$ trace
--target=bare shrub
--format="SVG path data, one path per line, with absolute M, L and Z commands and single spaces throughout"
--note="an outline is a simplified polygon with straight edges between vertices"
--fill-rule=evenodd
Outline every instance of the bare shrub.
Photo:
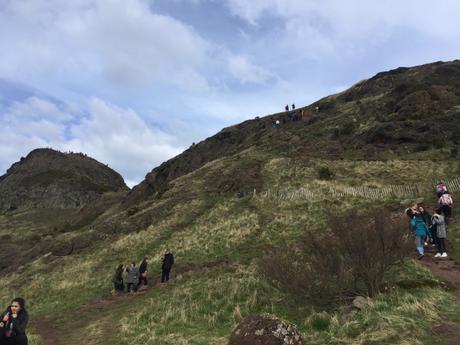
M 317 169 L 318 177 L 320 179 L 325 180 L 329 180 L 333 179 L 335 175 L 333 171 L 329 168 L 326 166 L 322 166 Z
M 371 297 L 378 293 L 383 285 L 386 274 L 392 266 L 402 262 L 403 258 L 410 252 L 411 245 L 407 231 L 407 225 L 404 219 L 392 217 L 391 213 L 386 210 L 371 210 L 366 213 L 359 214 L 355 211 L 348 212 L 344 215 L 328 214 L 327 227 L 323 232 L 317 231 L 307 232 L 295 244 L 285 244 L 279 247 L 271 249 L 259 262 L 259 270 L 265 278 L 297 300 L 304 301 L 317 305 L 325 306 L 343 302 L 357 295 L 365 295 Z

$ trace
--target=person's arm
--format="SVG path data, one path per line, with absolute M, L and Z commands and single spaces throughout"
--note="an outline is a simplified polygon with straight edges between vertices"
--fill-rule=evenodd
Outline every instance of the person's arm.
M 416 222 L 415 218 L 412 218 L 410 223 L 412 228 L 414 229 L 416 224 Z
M 28 316 L 26 313 L 23 317 L 17 318 L 11 318 L 11 320 L 13 327 L 13 331 L 18 334 L 24 334 L 28 323 Z

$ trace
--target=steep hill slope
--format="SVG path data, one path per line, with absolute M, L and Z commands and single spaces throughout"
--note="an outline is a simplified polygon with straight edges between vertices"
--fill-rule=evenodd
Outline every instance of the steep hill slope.
M 60 247 L 42 251 L 4 275 L 0 283 L 0 303 L 5 304 L 13 296 L 22 295 L 28 300 L 35 332 L 42 331 L 44 325 L 53 330 L 53 337 L 59 344 L 202 345 L 223 345 L 240 319 L 252 313 L 273 313 L 296 324 L 310 344 L 405 344 L 427 345 L 442 344 L 430 330 L 447 322 L 459 322 L 460 309 L 453 294 L 443 288 L 439 280 L 411 259 L 388 277 L 389 289 L 377 296 L 367 312 L 349 313 L 346 308 L 325 312 L 297 302 L 258 275 L 256 261 L 268 247 L 295 241 L 305 233 L 326 231 L 327 213 L 378 206 L 392 210 L 395 215 L 414 200 L 423 200 L 431 207 L 436 203 L 431 188 L 435 179 L 446 179 L 454 193 L 460 192 L 460 167 L 457 146 L 459 106 L 459 61 L 384 72 L 342 93 L 327 97 L 303 109 L 302 121 L 289 121 L 290 113 L 275 114 L 227 128 L 153 170 L 127 197 L 124 192 L 107 193 L 95 203 L 69 210 L 72 223 L 51 227 L 49 221 L 56 212 L 66 218 L 61 210 L 49 210 L 48 218 L 40 216 L 39 228 L 33 216 L 37 210 L 15 211 L 0 215 L 0 243 L 32 242 L 34 233 L 48 233 L 41 244 L 58 243 Z M 110 298 L 112 272 L 118 264 L 139 261 L 145 254 L 152 258 L 149 273 L 153 287 L 143 294 Z M 168 285 L 156 285 L 164 247 L 172 248 L 176 259 L 172 280 Z M 454 222 L 448 230 L 452 244 L 460 243 L 460 222 Z M 282 120 L 279 128 L 272 128 L 272 118 Z M 41 344 L 36 336 L 31 345 Z
M 217 134 L 193 146 L 181 154 L 153 169 L 139 185 L 133 188 L 124 203 L 130 205 L 143 201 L 165 190 L 169 182 L 201 167 L 212 160 L 235 154 L 251 147 L 257 147 L 264 151 L 275 152 L 287 156 L 306 158 L 315 157 L 367 159 L 375 159 L 395 154 L 399 156 L 412 152 L 458 145 L 460 139 L 460 60 L 445 63 L 439 62 L 411 68 L 400 68 L 387 72 L 380 73 L 369 79 L 358 83 L 342 93 L 324 98 L 307 107 L 288 112 L 275 114 L 247 121 L 224 129 Z M 275 132 L 272 125 L 273 120 L 280 120 L 282 124 Z M 298 114 L 302 117 L 301 121 L 290 121 L 291 116 Z
M 82 206 L 96 200 L 103 192 L 113 192 L 127 190 L 124 180 L 118 173 L 97 161 L 82 154 L 64 153 L 49 149 L 36 149 L 20 160 L 12 165 L 5 175 L 0 176 L 0 193 L 2 197 L 0 201 L 0 212 L 9 210 L 37 208 L 74 208 Z

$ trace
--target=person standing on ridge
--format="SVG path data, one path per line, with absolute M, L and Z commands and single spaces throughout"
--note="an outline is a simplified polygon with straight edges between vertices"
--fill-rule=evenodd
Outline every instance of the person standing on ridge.
M 296 109 L 295 108 L 295 104 L 293 102 L 292 106 L 292 110 Z
M 165 249 L 164 256 L 162 262 L 162 272 L 161 281 L 162 283 L 167 282 L 169 281 L 169 277 L 171 269 L 174 263 L 174 257 L 172 253 L 171 253 L 169 249 Z
M 28 322 L 29 318 L 27 311 L 25 308 L 25 300 L 22 298 L 15 298 L 11 303 L 11 304 L 0 316 L 0 345 L 8 344 L 15 345 L 28 345 L 28 340 L 27 336 L 25 332 Z
M 288 112 L 289 111 L 289 107 L 287 104 L 285 107 L 285 111 Z

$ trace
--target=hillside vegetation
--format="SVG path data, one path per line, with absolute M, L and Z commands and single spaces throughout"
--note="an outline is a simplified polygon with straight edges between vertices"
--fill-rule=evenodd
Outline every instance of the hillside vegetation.
M 326 221 L 329 212 L 341 214 L 351 209 L 367 210 L 375 206 L 384 208 L 396 215 L 414 201 L 423 201 L 430 206 L 435 202 L 432 186 L 436 179 L 451 181 L 454 192 L 460 168 L 457 157 L 460 134 L 460 61 L 454 61 L 386 72 L 359 83 L 343 93 L 327 97 L 305 108 L 302 121 L 289 121 L 276 128 L 271 125 L 272 118 L 288 119 L 289 113 L 276 114 L 227 128 L 153 170 L 142 183 L 129 191 L 105 191 L 93 202 L 78 208 L 30 208 L 5 212 L 0 215 L 0 244 L 27 255 L 20 265 L 2 267 L 0 301 L 3 306 L 14 296 L 21 295 L 27 299 L 37 334 L 51 328 L 60 344 L 226 344 L 230 333 L 242 318 L 253 313 L 271 313 L 296 324 L 310 344 L 443 344 L 431 331 L 434 326 L 449 322 L 460 323 L 460 306 L 452 293 L 435 276 L 409 257 L 387 275 L 387 289 L 376 296 L 366 310 L 354 314 L 339 306 L 324 311 L 310 304 L 298 302 L 259 275 L 257 262 L 269 248 L 296 241 L 307 233 L 327 232 Z M 176 263 L 170 284 L 160 285 L 156 280 L 148 291 L 134 296 L 110 297 L 111 277 L 117 264 L 138 261 L 145 255 L 151 256 L 150 278 L 158 277 L 162 249 L 173 249 Z M 450 226 L 449 239 L 459 248 L 460 225 L 456 222 Z M 41 344 L 40 338 L 34 335 L 31 344 Z

